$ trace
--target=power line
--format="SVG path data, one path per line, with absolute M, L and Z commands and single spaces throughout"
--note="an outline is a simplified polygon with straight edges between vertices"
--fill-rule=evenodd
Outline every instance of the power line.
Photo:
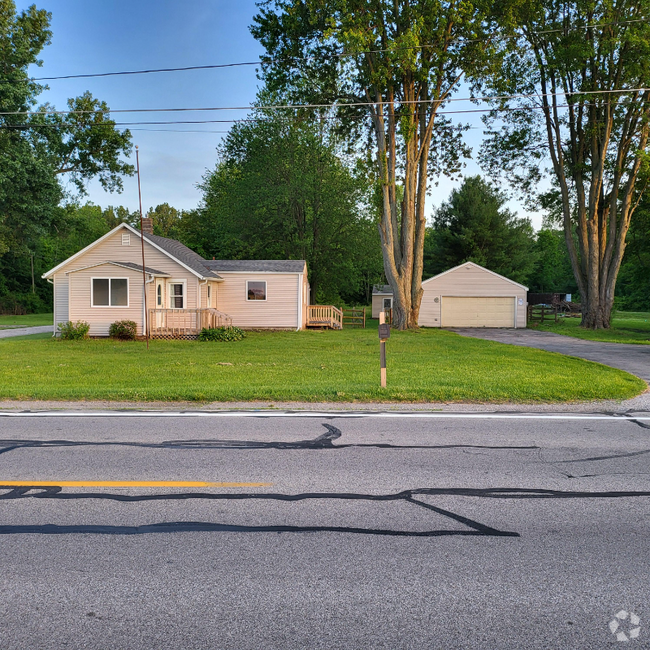
M 43 77 L 35 77 L 27 79 L 13 80 L 0 80 L 0 83 L 22 83 L 26 81 L 48 81 L 135 75 L 161 73 L 221 69 L 259 65 L 293 59 L 295 57 L 288 57 L 284 59 L 271 59 L 267 61 L 259 60 L 255 61 L 189 66 L 119 71 L 96 73 L 88 73 Z M 597 23 L 569 28 L 559 28 L 529 32 L 532 35 L 541 35 L 615 26 L 645 22 L 649 22 L 646 18 L 608 23 Z M 379 54 L 391 51 L 422 50 L 438 46 L 431 44 L 407 46 L 395 48 L 385 48 L 354 52 L 343 52 L 331 54 L 329 58 L 344 58 L 372 54 Z M 490 41 L 493 37 L 488 36 L 480 39 L 454 39 L 450 42 L 463 41 L 467 43 Z M 497 37 L 507 39 L 522 38 L 524 34 L 505 34 Z
M 262 120 L 245 118 L 243 119 L 217 120 L 180 120 L 158 121 L 116 122 L 112 124 L 106 123 L 93 123 L 81 126 L 85 128 L 103 128 L 141 126 L 182 125 L 215 124 L 229 124 L 257 122 Z M 543 106 L 532 106 L 522 107 L 500 107 L 445 111 L 440 111 L 437 115 L 467 114 L 527 110 L 543 110 Z M 0 129 L 19 130 L 46 128 L 67 128 L 75 125 L 65 124 L 46 123 L 46 124 L 11 124 L 0 125 Z M 371 115 L 351 116 L 355 119 L 370 119 Z M 321 119 L 330 120 L 340 120 L 338 116 L 326 116 Z M 569 104 L 561 104 L 556 108 L 568 108 Z
M 195 112 L 271 110 L 316 109 L 352 108 L 384 105 L 397 104 L 401 106 L 429 104 L 442 104 L 465 101 L 502 101 L 512 99 L 531 99 L 556 96 L 575 97 L 586 95 L 595 95 L 641 93 L 650 91 L 649 87 L 626 89 L 592 90 L 571 92 L 539 93 L 487 96 L 457 98 L 453 97 L 442 100 L 435 99 L 402 101 L 398 100 L 379 102 L 358 102 L 315 104 L 293 104 L 258 106 L 202 107 L 152 108 L 130 109 L 94 109 L 59 111 L 6 111 L 0 112 L 0 116 L 7 115 L 27 116 L 34 115 L 59 115 L 86 114 L 156 113 Z

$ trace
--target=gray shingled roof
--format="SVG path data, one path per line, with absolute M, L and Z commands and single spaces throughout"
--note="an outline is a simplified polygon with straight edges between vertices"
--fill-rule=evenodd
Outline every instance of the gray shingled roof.
M 128 268 L 133 269 L 137 271 L 142 272 L 142 266 L 135 263 L 130 262 L 112 261 L 108 261 L 108 263 Z M 168 273 L 151 268 L 152 267 L 145 266 L 145 272 L 151 274 L 160 276 L 171 277 Z
M 373 294 L 392 294 L 392 288 L 388 285 L 374 285 L 373 288 Z
M 304 271 L 305 264 L 305 260 L 204 260 L 204 263 L 208 268 L 218 272 L 254 272 L 291 273 L 300 273 Z
M 149 240 L 194 271 L 203 278 L 215 278 L 220 279 L 220 276 L 208 268 L 206 262 L 203 258 L 183 244 L 175 240 L 144 233 L 145 240 Z

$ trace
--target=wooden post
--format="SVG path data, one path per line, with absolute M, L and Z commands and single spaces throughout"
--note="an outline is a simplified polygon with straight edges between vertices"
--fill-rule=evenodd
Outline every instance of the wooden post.
M 380 387 L 385 389 L 386 385 L 386 343 L 385 339 L 380 339 Z M 385 312 L 381 311 L 379 314 L 379 324 L 382 325 L 385 323 Z

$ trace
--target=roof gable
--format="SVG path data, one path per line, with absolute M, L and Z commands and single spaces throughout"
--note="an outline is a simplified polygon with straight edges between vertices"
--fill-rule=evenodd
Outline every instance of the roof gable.
M 510 279 L 473 262 L 468 261 L 432 277 L 422 282 L 423 286 L 428 283 L 443 276 L 453 273 L 463 268 L 472 267 L 480 270 L 527 291 L 529 288 Z
M 145 233 L 145 241 L 168 257 L 176 262 L 201 279 L 212 278 L 216 280 L 223 280 L 218 275 L 203 265 L 204 260 L 196 253 L 179 242 Z M 140 231 L 123 222 L 104 235 L 42 275 L 43 278 L 48 278 L 67 265 L 84 254 L 93 249 L 122 229 L 127 230 L 140 238 Z

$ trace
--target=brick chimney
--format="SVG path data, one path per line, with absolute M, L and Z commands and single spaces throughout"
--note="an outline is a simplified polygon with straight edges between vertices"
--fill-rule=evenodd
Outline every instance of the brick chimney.
M 153 235 L 153 222 L 152 218 L 148 217 L 143 217 L 142 220 L 142 229 L 145 234 L 148 234 Z

